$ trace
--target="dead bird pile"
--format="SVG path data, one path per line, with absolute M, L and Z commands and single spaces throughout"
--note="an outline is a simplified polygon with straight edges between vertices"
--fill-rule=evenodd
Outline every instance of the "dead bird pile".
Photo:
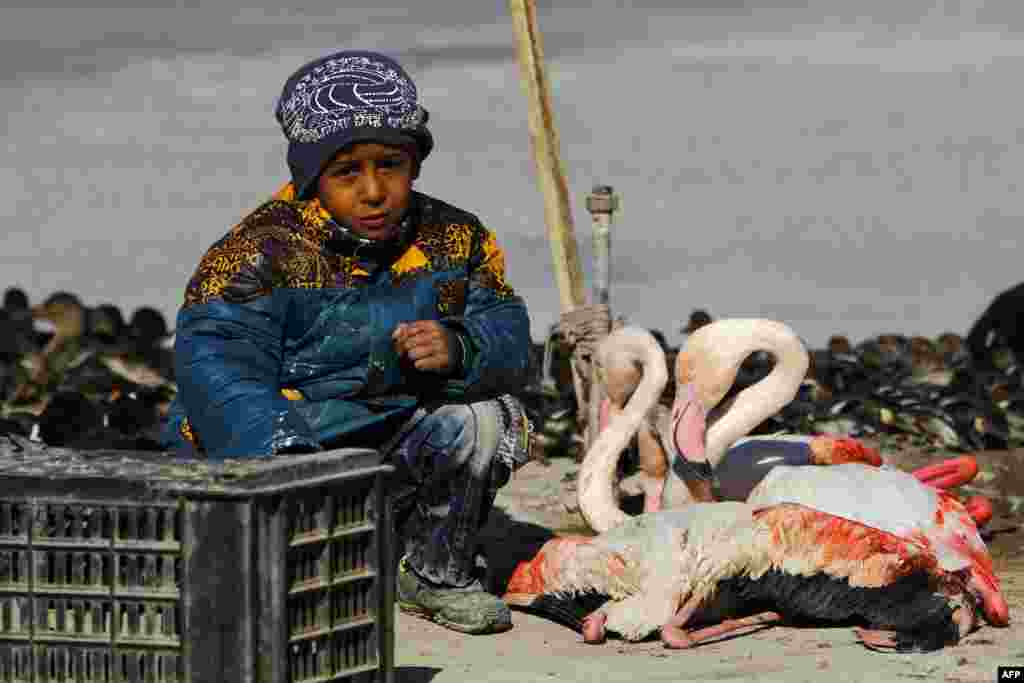
M 20 434 L 56 447 L 156 450 L 163 418 L 175 392 L 172 334 L 158 310 L 141 306 L 127 320 L 115 305 L 86 306 L 74 294 L 59 291 L 33 307 L 22 289 L 8 288 L 0 312 L 0 433 Z M 752 433 L 828 433 L 851 436 L 904 436 L 919 446 L 958 451 L 1011 448 L 1024 442 L 1024 373 L 1012 349 L 996 346 L 982 364 L 970 356 L 960 335 L 948 333 L 935 339 L 885 334 L 853 345 L 841 335 L 831 338 L 827 348 L 811 350 L 812 365 L 796 399 Z M 544 344 L 535 345 L 531 382 L 522 395 L 535 427 L 535 434 L 546 455 L 579 455 L 580 427 L 567 348 L 556 333 Z M 746 359 L 732 392 L 737 392 L 765 377 L 774 363 L 768 354 L 756 353 Z M 679 349 L 664 345 L 670 368 Z M 662 401 L 671 405 L 671 382 Z
M 175 394 L 172 354 L 168 346 L 171 334 L 161 313 L 150 307 L 140 307 L 127 320 L 112 303 L 88 308 L 74 294 L 59 291 L 33 307 L 22 289 L 10 288 L 5 292 L 0 322 L 0 434 L 16 434 L 53 446 L 83 449 L 157 450 L 162 418 Z

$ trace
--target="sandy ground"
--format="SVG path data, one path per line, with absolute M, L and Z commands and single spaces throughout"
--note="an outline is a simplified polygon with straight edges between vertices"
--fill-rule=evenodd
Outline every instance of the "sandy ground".
M 1011 626 L 1000 629 L 984 626 L 953 648 L 929 654 L 892 654 L 869 651 L 857 642 L 851 628 L 770 628 L 745 636 L 709 643 L 690 651 L 669 651 L 655 640 L 638 643 L 611 640 L 600 646 L 584 645 L 579 634 L 543 618 L 517 611 L 513 613 L 514 629 L 502 634 L 486 636 L 459 635 L 429 622 L 400 614 L 397 627 L 396 680 L 400 683 L 448 683 L 478 681 L 537 682 L 755 680 L 761 683 L 772 681 L 909 681 L 988 682 L 996 680 L 997 665 L 1024 664 L 1024 536 L 1020 526 L 1024 512 L 1001 504 L 990 527 L 998 531 L 989 540 L 1011 612 Z M 562 499 L 578 466 L 569 459 L 553 459 L 547 464 L 533 462 L 524 467 L 500 494 L 486 533 L 495 589 L 500 591 L 517 562 L 532 556 L 541 543 L 555 533 L 582 530 L 582 518 L 566 511 Z M 1003 452 L 987 460 L 994 467 L 1024 465 L 1024 452 Z M 1024 491 L 1001 491 L 1012 500 Z M 918 464 L 910 456 L 898 466 Z M 987 492 L 983 484 L 976 491 Z

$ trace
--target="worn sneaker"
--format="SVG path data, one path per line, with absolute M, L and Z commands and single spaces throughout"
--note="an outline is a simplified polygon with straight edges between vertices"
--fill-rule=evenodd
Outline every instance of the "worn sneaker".
M 404 612 L 429 619 L 452 630 L 470 634 L 498 633 L 512 629 L 510 609 L 499 597 L 485 591 L 478 583 L 468 588 L 448 588 L 435 585 L 417 576 L 402 557 L 399 564 L 397 582 L 397 598 L 400 609 Z

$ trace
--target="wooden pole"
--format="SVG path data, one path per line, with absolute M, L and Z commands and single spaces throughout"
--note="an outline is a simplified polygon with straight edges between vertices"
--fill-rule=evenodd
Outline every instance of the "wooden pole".
M 579 264 L 567 183 L 559 155 L 559 142 L 549 95 L 549 89 L 543 55 L 542 40 L 536 21 L 535 0 L 509 0 L 509 6 L 516 37 L 516 43 L 523 90 L 528 102 L 528 123 L 537 172 L 537 182 L 544 199 L 545 219 L 562 312 L 570 312 L 585 303 L 582 271 Z

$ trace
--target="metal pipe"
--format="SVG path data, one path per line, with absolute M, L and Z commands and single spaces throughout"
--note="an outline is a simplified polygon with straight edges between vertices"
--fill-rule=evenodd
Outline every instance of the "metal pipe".
M 605 185 L 595 185 L 586 202 L 586 206 L 592 217 L 594 273 L 593 290 L 593 304 L 610 306 L 610 281 L 611 277 L 610 236 L 614 212 L 618 209 L 619 201 L 611 186 Z M 600 406 L 606 397 L 606 392 L 598 377 L 596 359 L 592 359 L 589 397 L 587 403 L 587 426 L 584 436 L 585 448 L 589 450 L 590 446 L 597 437 Z M 606 335 L 610 330 L 612 318 L 609 310 L 608 319 L 609 329 L 603 331 Z
M 585 204 L 592 217 L 594 262 L 593 304 L 610 304 L 610 235 L 614 212 L 617 211 L 619 202 L 611 186 L 595 185 Z

